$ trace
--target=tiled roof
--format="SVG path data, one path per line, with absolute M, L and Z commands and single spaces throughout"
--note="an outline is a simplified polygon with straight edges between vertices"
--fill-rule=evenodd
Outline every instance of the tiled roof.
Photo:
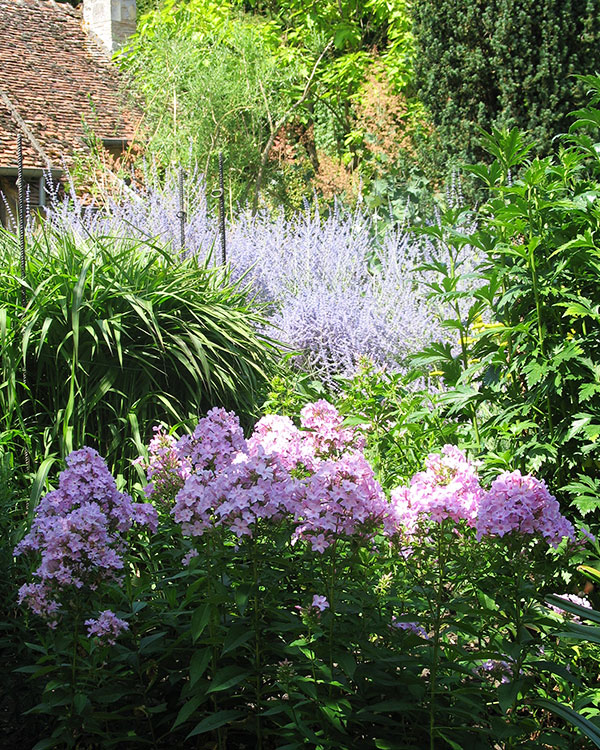
M 46 157 L 54 168 L 60 168 L 62 163 L 69 164 L 74 153 L 86 150 L 84 137 L 92 131 L 97 137 L 131 139 L 135 136 L 139 114 L 124 102 L 122 79 L 106 54 L 83 30 L 81 10 L 53 0 L 0 0 L 0 168 L 17 166 L 17 133 L 23 132 L 24 164 L 26 168 L 48 168 Z

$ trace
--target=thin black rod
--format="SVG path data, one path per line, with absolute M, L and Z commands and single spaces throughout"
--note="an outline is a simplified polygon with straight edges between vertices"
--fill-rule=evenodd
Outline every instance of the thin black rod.
M 222 151 L 219 154 L 219 204 L 220 226 L 221 245 L 222 255 L 222 264 L 225 265 L 226 261 L 226 246 L 225 223 L 225 200 L 224 181 L 223 158 Z
M 177 216 L 180 221 L 180 248 L 182 252 L 185 250 L 185 227 L 186 219 L 185 204 L 184 183 L 185 171 L 181 166 L 179 169 L 179 210 Z
M 23 172 L 23 161 L 22 136 L 19 132 L 17 143 L 17 160 L 18 183 L 18 222 L 19 232 L 20 264 L 21 278 L 23 282 L 21 289 L 21 301 L 23 309 L 26 305 L 27 301 L 25 286 L 26 270 L 26 248 L 25 231 L 26 219 L 25 190 Z
M 25 284 L 26 276 L 26 256 L 25 233 L 26 217 L 25 194 L 25 189 L 23 171 L 23 159 L 22 136 L 19 132 L 17 142 L 17 160 L 18 204 L 18 223 L 20 255 L 21 291 L 21 305 L 24 312 L 27 302 L 27 296 Z M 25 361 L 23 361 L 22 372 L 22 379 L 25 395 L 27 398 L 27 371 Z M 26 445 L 24 446 L 24 459 L 27 472 L 31 469 L 31 458 Z M 27 411 L 25 402 L 23 408 L 24 413 Z

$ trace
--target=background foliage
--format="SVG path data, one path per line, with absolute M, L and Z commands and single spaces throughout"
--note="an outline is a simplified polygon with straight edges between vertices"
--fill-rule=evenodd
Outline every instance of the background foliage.
M 314 188 L 327 199 L 343 194 L 351 201 L 385 170 L 402 169 L 411 162 L 412 136 L 422 131 L 420 108 L 410 97 L 412 40 L 408 10 L 405 0 L 331 3 L 284 2 L 280 3 L 213 3 L 207 0 L 167 1 L 140 18 L 137 37 L 119 59 L 121 66 L 131 74 L 134 86 L 143 97 L 150 150 L 163 165 L 190 157 L 207 170 L 209 186 L 214 181 L 217 152 L 225 153 L 233 201 L 251 199 L 259 181 L 265 200 L 297 209 Z
M 558 156 L 541 159 L 530 155 L 531 149 L 517 131 L 495 131 L 483 141 L 493 160 L 490 166 L 470 167 L 489 192 L 489 199 L 475 212 L 450 212 L 438 226 L 424 230 L 434 241 L 459 253 L 469 246 L 478 248 L 483 258 L 476 272 L 480 280 L 475 294 L 461 292 L 456 284 L 464 270 L 460 264 L 433 263 L 439 279 L 432 287 L 433 296 L 444 299 L 462 299 L 464 306 L 445 322 L 460 334 L 460 348 L 431 346 L 419 360 L 442 369 L 449 391 L 440 398 L 452 414 L 470 421 L 469 439 L 476 451 L 493 450 L 495 463 L 535 471 L 585 513 L 598 509 L 598 449 L 600 394 L 598 336 L 599 263 L 596 239 L 600 218 L 597 202 L 600 191 L 600 176 L 597 150 L 600 79 L 586 76 L 580 83 L 590 90 L 592 104 L 577 112 L 569 133 L 561 138 Z
M 584 89 L 573 75 L 593 72 L 600 67 L 600 6 L 596 0 L 499 0 L 477 4 L 466 0 L 415 0 L 412 4 L 413 31 L 415 46 L 415 77 L 419 96 L 431 115 L 445 153 L 471 162 L 486 156 L 479 146 L 479 129 L 516 128 L 527 132 L 539 153 L 544 154 L 551 150 L 553 137 L 568 128 L 568 113 L 583 102 Z

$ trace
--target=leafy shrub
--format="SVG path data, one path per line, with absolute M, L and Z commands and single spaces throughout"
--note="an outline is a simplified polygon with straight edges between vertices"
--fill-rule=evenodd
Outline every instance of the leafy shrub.
M 418 0 L 412 4 L 413 30 L 415 41 L 415 76 L 421 100 L 431 113 L 446 153 L 471 161 L 486 157 L 479 144 L 479 127 L 488 130 L 505 127 L 526 130 L 540 152 L 549 153 L 554 136 L 568 128 L 568 113 L 583 102 L 583 89 L 572 74 L 583 74 L 600 67 L 600 6 L 596 0 L 587 2 L 544 0 L 499 0 L 493 3 L 473 3 L 468 0 Z
M 450 391 L 442 397 L 450 414 L 472 422 L 471 440 L 481 451 L 492 450 L 495 465 L 536 471 L 565 496 L 570 496 L 583 514 L 598 508 L 599 464 L 597 441 L 599 427 L 598 334 L 598 260 L 594 237 L 598 229 L 596 202 L 600 184 L 595 141 L 599 119 L 594 105 L 599 99 L 600 79 L 589 77 L 584 82 L 593 92 L 593 104 L 577 113 L 570 134 L 562 138 L 558 157 L 528 158 L 529 149 L 517 131 L 495 131 L 483 141 L 494 160 L 489 167 L 480 166 L 471 168 L 489 190 L 489 200 L 468 218 L 472 231 L 456 230 L 456 213 L 447 216 L 441 227 L 427 229 L 428 235 L 456 250 L 469 245 L 480 249 L 483 261 L 477 270 L 480 286 L 474 295 L 462 295 L 464 306 L 446 322 L 459 332 L 462 345 L 460 353 L 443 346 L 431 346 L 420 360 L 443 370 Z M 441 301 L 457 297 L 456 284 L 462 270 L 438 264 L 439 281 L 432 293 Z
M 210 0 L 187 0 L 184 4 L 170 0 L 139 19 L 137 34 L 119 60 L 145 102 L 144 124 L 151 153 L 162 166 L 188 159 L 190 149 L 213 185 L 216 181 L 216 155 L 220 150 L 225 156 L 233 200 L 263 199 L 266 204 L 296 209 L 316 189 L 329 200 L 332 188 L 346 187 L 348 200 L 355 201 L 360 181 L 370 181 L 369 150 L 364 148 L 367 138 L 377 138 L 378 123 L 372 121 L 366 131 L 360 117 L 361 103 L 368 100 L 374 71 L 380 70 L 383 88 L 393 90 L 392 100 L 409 87 L 412 75 L 412 37 L 406 0 L 384 0 L 321 2 L 318 7 L 294 0 L 264 3 L 238 1 L 217 3 Z M 418 128 L 412 101 L 408 118 L 393 118 L 393 108 L 379 96 L 378 109 L 392 112 L 393 140 L 407 142 Z
M 152 423 L 167 418 L 177 421 L 192 419 L 214 402 L 237 407 L 246 416 L 253 412 L 267 378 L 274 372 L 272 344 L 255 331 L 262 319 L 249 308 L 242 287 L 231 283 L 226 273 L 201 265 L 193 258 L 183 260 L 151 243 L 89 235 L 86 240 L 66 231 L 45 233 L 29 240 L 26 288 L 27 307 L 21 308 L 16 242 L 6 235 L 2 238 L 1 309 L 4 335 L 2 346 L 4 420 L 25 429 L 31 454 L 38 456 L 53 452 L 65 454 L 86 441 L 102 449 L 112 464 L 122 468 L 121 459 L 139 453 L 144 433 Z M 26 367 L 27 391 L 19 389 L 21 368 Z

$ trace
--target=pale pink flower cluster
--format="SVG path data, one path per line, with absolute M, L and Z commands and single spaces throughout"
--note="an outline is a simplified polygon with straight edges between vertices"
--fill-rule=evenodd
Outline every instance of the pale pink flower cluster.
M 124 620 L 119 618 L 110 610 L 105 610 L 100 613 L 99 618 L 86 620 L 84 624 L 88 627 L 88 635 L 91 637 L 96 636 L 102 644 L 113 645 L 116 643 L 116 638 L 124 631 L 129 629 L 128 623 Z
M 301 426 L 308 431 L 305 435 L 305 439 L 313 453 L 318 457 L 322 458 L 340 455 L 346 451 L 352 449 L 358 451 L 362 451 L 365 445 L 365 439 L 352 428 L 342 428 L 343 418 L 335 407 L 324 399 L 320 399 L 316 402 L 306 405 L 300 412 Z
M 190 472 L 190 462 L 183 457 L 181 452 L 177 447 L 177 439 L 172 435 L 168 434 L 162 426 L 156 426 L 154 430 L 154 435 L 148 446 L 148 458 L 147 462 L 143 457 L 136 459 L 136 463 L 142 466 L 146 472 L 149 483 L 144 490 L 147 497 L 151 498 L 154 503 L 170 503 L 177 492 L 183 485 L 186 477 Z
M 41 554 L 41 562 L 34 574 L 41 583 L 23 585 L 19 592 L 19 603 L 26 603 L 36 614 L 52 619 L 60 607 L 59 600 L 61 592 L 70 588 L 95 590 L 101 581 L 118 580 L 124 565 L 122 555 L 125 550 L 125 535 L 134 523 L 148 526 L 154 532 L 157 526 L 156 510 L 150 504 L 135 504 L 127 494 L 120 493 L 103 459 L 92 448 L 83 448 L 67 456 L 67 469 L 60 474 L 58 489 L 44 496 L 40 502 L 30 531 L 14 550 L 16 556 L 28 551 Z
M 392 515 L 386 529 L 387 533 L 393 533 L 401 527 L 410 534 L 420 520 L 432 521 L 438 523 L 448 519 L 458 522 L 464 519 L 470 526 L 475 523 L 483 491 L 480 485 L 476 469 L 468 460 L 463 452 L 453 445 L 444 445 L 441 455 L 433 453 L 426 458 L 426 470 L 413 476 L 409 487 L 399 487 L 391 492 Z
M 286 519 L 295 525 L 294 540 L 305 538 L 316 551 L 323 552 L 337 536 L 370 535 L 387 511 L 387 503 L 370 467 L 361 452 L 364 442 L 352 429 L 342 428 L 343 418 L 331 404 L 322 400 L 303 409 L 300 429 L 287 417 L 271 415 L 259 420 L 251 437 L 245 441 L 236 415 L 214 408 L 199 423 L 192 436 L 180 440 L 174 447 L 181 461 L 170 459 L 173 470 L 182 478 L 181 469 L 185 464 L 187 475 L 177 495 L 172 513 L 186 535 L 198 537 L 214 527 L 225 526 L 239 538 L 252 536 L 260 520 L 282 521 Z
M 360 452 L 346 453 L 338 460 L 327 460 L 320 463 L 314 472 L 301 485 L 301 499 L 296 512 L 297 526 L 294 533 L 294 539 L 303 538 L 309 541 L 314 551 L 322 552 L 340 536 L 350 537 L 355 536 L 370 538 L 382 524 L 388 511 L 388 504 L 371 467 Z
M 510 473 L 506 472 L 497 477 L 482 498 L 476 525 L 478 541 L 484 536 L 496 536 L 503 537 L 508 534 L 515 533 L 523 535 L 541 535 L 549 545 L 556 547 L 564 537 L 574 541 L 575 535 L 573 526 L 560 512 L 559 504 L 549 492 L 545 483 L 530 475 L 523 476 L 518 470 Z
M 252 535 L 255 524 L 261 519 L 279 520 L 294 511 L 296 482 L 274 456 L 257 451 L 255 455 L 239 452 L 230 464 L 215 473 L 207 470 L 192 474 L 185 482 L 184 487 L 178 492 L 173 513 L 175 519 L 181 526 L 184 534 L 196 537 L 202 536 L 210 528 L 225 525 L 239 537 Z
M 297 428 L 289 417 L 278 415 L 266 415 L 257 422 L 252 435 L 248 441 L 248 448 L 250 453 L 254 453 L 259 450 L 263 450 L 267 454 L 276 455 L 283 466 L 289 471 L 300 469 L 312 470 L 317 463 L 312 449 L 301 430 Z
M 237 416 L 232 412 L 228 412 L 220 407 L 215 407 L 208 412 L 206 417 L 200 420 L 193 433 L 180 438 L 177 444 L 178 453 L 185 466 L 196 472 L 206 470 L 214 472 L 218 472 L 230 464 L 238 453 L 246 450 L 246 442 Z

